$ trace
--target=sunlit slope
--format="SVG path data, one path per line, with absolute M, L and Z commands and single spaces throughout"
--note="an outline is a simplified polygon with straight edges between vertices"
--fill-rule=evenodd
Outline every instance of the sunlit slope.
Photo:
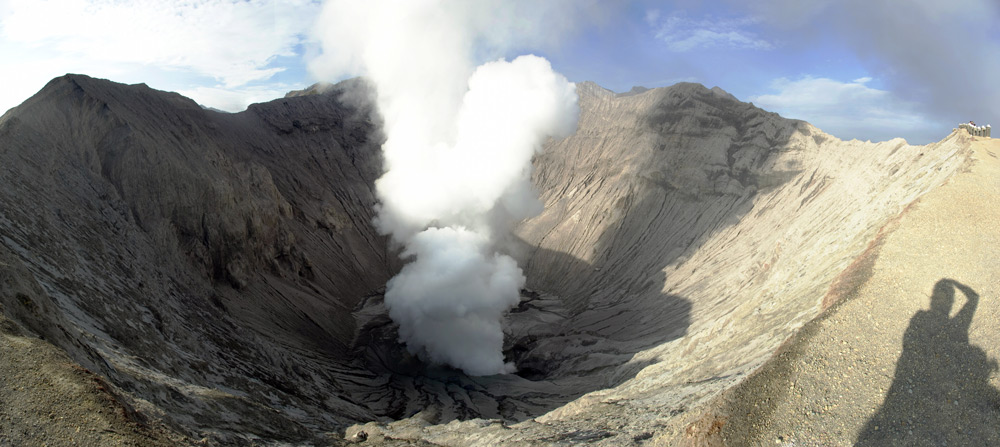
M 885 230 L 885 236 L 866 255 L 857 274 L 851 274 L 844 302 L 808 328 L 754 377 L 723 397 L 705 418 L 726 418 L 730 421 L 719 435 L 730 445 L 769 443 L 780 438 L 794 444 L 811 442 L 826 445 L 990 445 L 1000 444 L 1000 343 L 1000 276 L 1000 228 L 1000 141 L 975 136 L 970 161 L 944 185 L 922 197 Z
M 536 250 L 528 256 L 529 285 L 562 297 L 576 312 L 574 329 L 603 334 L 626 350 L 638 353 L 632 361 L 655 363 L 640 374 L 634 385 L 652 391 L 668 384 L 730 376 L 733 381 L 750 365 L 760 361 L 796 328 L 816 315 L 834 279 L 866 248 L 882 226 L 916 198 L 944 182 L 966 159 L 970 137 L 957 133 L 929 146 L 913 147 L 899 139 L 878 143 L 841 141 L 803 122 L 788 120 L 740 102 L 721 91 L 685 84 L 621 98 L 592 86 L 581 87 L 584 114 L 577 135 L 550 145 L 539 161 L 535 177 L 546 206 L 544 214 L 521 225 L 518 235 Z

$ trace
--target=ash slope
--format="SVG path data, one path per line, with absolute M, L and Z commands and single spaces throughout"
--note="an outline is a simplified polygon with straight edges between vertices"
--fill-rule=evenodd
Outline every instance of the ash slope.
M 184 436 L 227 444 L 243 441 L 333 443 L 345 426 L 364 423 L 373 444 L 395 439 L 454 445 L 517 443 L 591 442 L 608 445 L 645 441 L 676 431 L 682 415 L 746 377 L 784 340 L 819 313 L 835 279 L 907 204 L 946 181 L 968 156 L 968 137 L 957 133 L 936 144 L 913 148 L 900 139 L 878 144 L 838 140 L 803 122 L 788 120 L 739 101 L 722 91 L 687 83 L 621 97 L 590 83 L 580 84 L 581 124 L 575 136 L 549 143 L 535 162 L 534 182 L 545 204 L 545 213 L 520 224 L 509 245 L 526 270 L 530 290 L 509 318 L 507 351 L 522 375 L 478 379 L 421 365 L 401 352 L 379 301 L 379 289 L 400 265 L 371 224 L 380 139 L 360 82 L 347 83 L 251 107 L 238 115 L 206 111 L 179 95 L 68 74 L 0 119 L 0 236 L 4 341 L 11 346 L 16 333 L 36 333 L 115 386 L 117 400 Z M 1 432 L 17 441 L 22 423 L 0 418 Z
M 395 268 L 383 240 L 370 228 L 374 198 L 371 187 L 380 170 L 375 126 L 362 100 L 349 104 L 343 95 L 294 98 L 255 105 L 239 115 L 206 111 L 187 98 L 137 85 L 128 86 L 77 75 L 68 75 L 51 81 L 42 91 L 0 119 L 0 232 L 4 257 L 2 303 L 6 316 L 68 352 L 77 363 L 104 377 L 133 398 L 138 409 L 164 419 L 191 437 L 218 436 L 225 442 L 233 432 L 271 439 L 308 440 L 314 430 L 377 417 L 371 411 L 354 403 L 343 385 L 356 375 L 371 376 L 349 365 L 355 325 L 351 312 L 360 298 L 382 286 Z
M 846 299 L 821 317 L 807 325 L 749 380 L 722 394 L 701 422 L 723 419 L 729 421 L 719 431 L 704 438 L 728 445 L 780 444 L 785 445 L 1000 445 L 1000 349 L 1000 299 L 1000 278 L 994 273 L 1000 262 L 1000 238 L 996 229 L 1000 211 L 995 205 L 1000 198 L 1000 140 L 973 136 L 971 160 L 947 183 L 919 199 L 900 216 L 844 277 Z

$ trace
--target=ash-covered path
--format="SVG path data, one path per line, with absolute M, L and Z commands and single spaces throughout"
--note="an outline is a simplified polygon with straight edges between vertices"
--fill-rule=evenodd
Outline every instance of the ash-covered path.
M 925 196 L 882 232 L 884 236 L 844 275 L 842 300 L 825 316 L 809 325 L 752 378 L 722 397 L 719 408 L 691 427 L 687 441 L 696 444 L 816 446 L 959 446 L 1000 445 L 1000 244 L 1000 140 L 976 137 L 971 163 L 944 185 Z

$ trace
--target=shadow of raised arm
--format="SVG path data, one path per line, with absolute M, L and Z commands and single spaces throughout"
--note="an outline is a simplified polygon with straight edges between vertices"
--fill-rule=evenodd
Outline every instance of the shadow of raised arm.
M 956 315 L 953 320 L 966 335 L 971 325 L 972 319 L 978 305 L 979 295 L 971 288 L 963 284 L 953 280 L 948 280 L 967 297 L 967 301 Z

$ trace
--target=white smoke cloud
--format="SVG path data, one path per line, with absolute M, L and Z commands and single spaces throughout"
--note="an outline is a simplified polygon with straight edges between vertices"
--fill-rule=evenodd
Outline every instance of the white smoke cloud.
M 460 227 L 429 228 L 408 241 L 404 256 L 416 256 L 416 261 L 405 266 L 399 274 L 388 282 L 385 298 L 391 318 L 400 324 L 400 336 L 407 344 L 409 350 L 435 363 L 446 363 L 461 369 L 471 375 L 488 375 L 513 371 L 511 365 L 505 364 L 502 354 L 503 336 L 500 317 L 519 301 L 519 290 L 526 281 L 522 271 L 510 257 L 493 253 L 490 241 L 483 234 Z
M 569 134 L 574 129 L 576 97 L 574 85 L 552 71 L 548 62 L 536 56 L 521 56 L 511 62 L 500 60 L 481 65 L 467 81 L 468 89 L 452 122 L 454 135 L 452 144 L 431 140 L 421 147 L 414 139 L 393 138 L 393 128 L 387 125 L 389 138 L 384 147 L 389 170 L 377 183 L 383 206 L 379 222 L 381 229 L 401 240 L 408 240 L 414 232 L 434 223 L 465 225 L 484 233 L 492 232 L 490 217 L 500 213 L 517 220 L 536 214 L 539 210 L 537 200 L 524 194 L 530 191 L 529 176 L 530 161 L 545 136 Z
M 540 26 L 564 5 L 553 2 L 529 15 L 524 2 L 409 1 L 405 2 L 377 1 L 359 2 L 334 0 L 324 5 L 317 34 L 324 51 L 309 67 L 320 78 L 363 74 L 375 85 L 386 136 L 383 151 L 386 172 L 376 183 L 380 204 L 377 228 L 404 246 L 403 256 L 412 260 L 387 286 L 385 301 L 409 351 L 435 363 L 446 363 L 475 376 L 512 372 L 513 366 L 503 361 L 501 324 L 504 313 L 517 303 L 525 278 L 513 259 L 498 252 L 498 242 L 515 222 L 542 210 L 530 184 L 531 159 L 546 138 L 566 136 L 575 129 L 578 112 L 575 86 L 553 70 L 547 60 L 530 54 L 509 61 L 494 58 L 510 46 L 554 39 L 553 27 Z M 474 58 L 496 59 L 475 68 Z

